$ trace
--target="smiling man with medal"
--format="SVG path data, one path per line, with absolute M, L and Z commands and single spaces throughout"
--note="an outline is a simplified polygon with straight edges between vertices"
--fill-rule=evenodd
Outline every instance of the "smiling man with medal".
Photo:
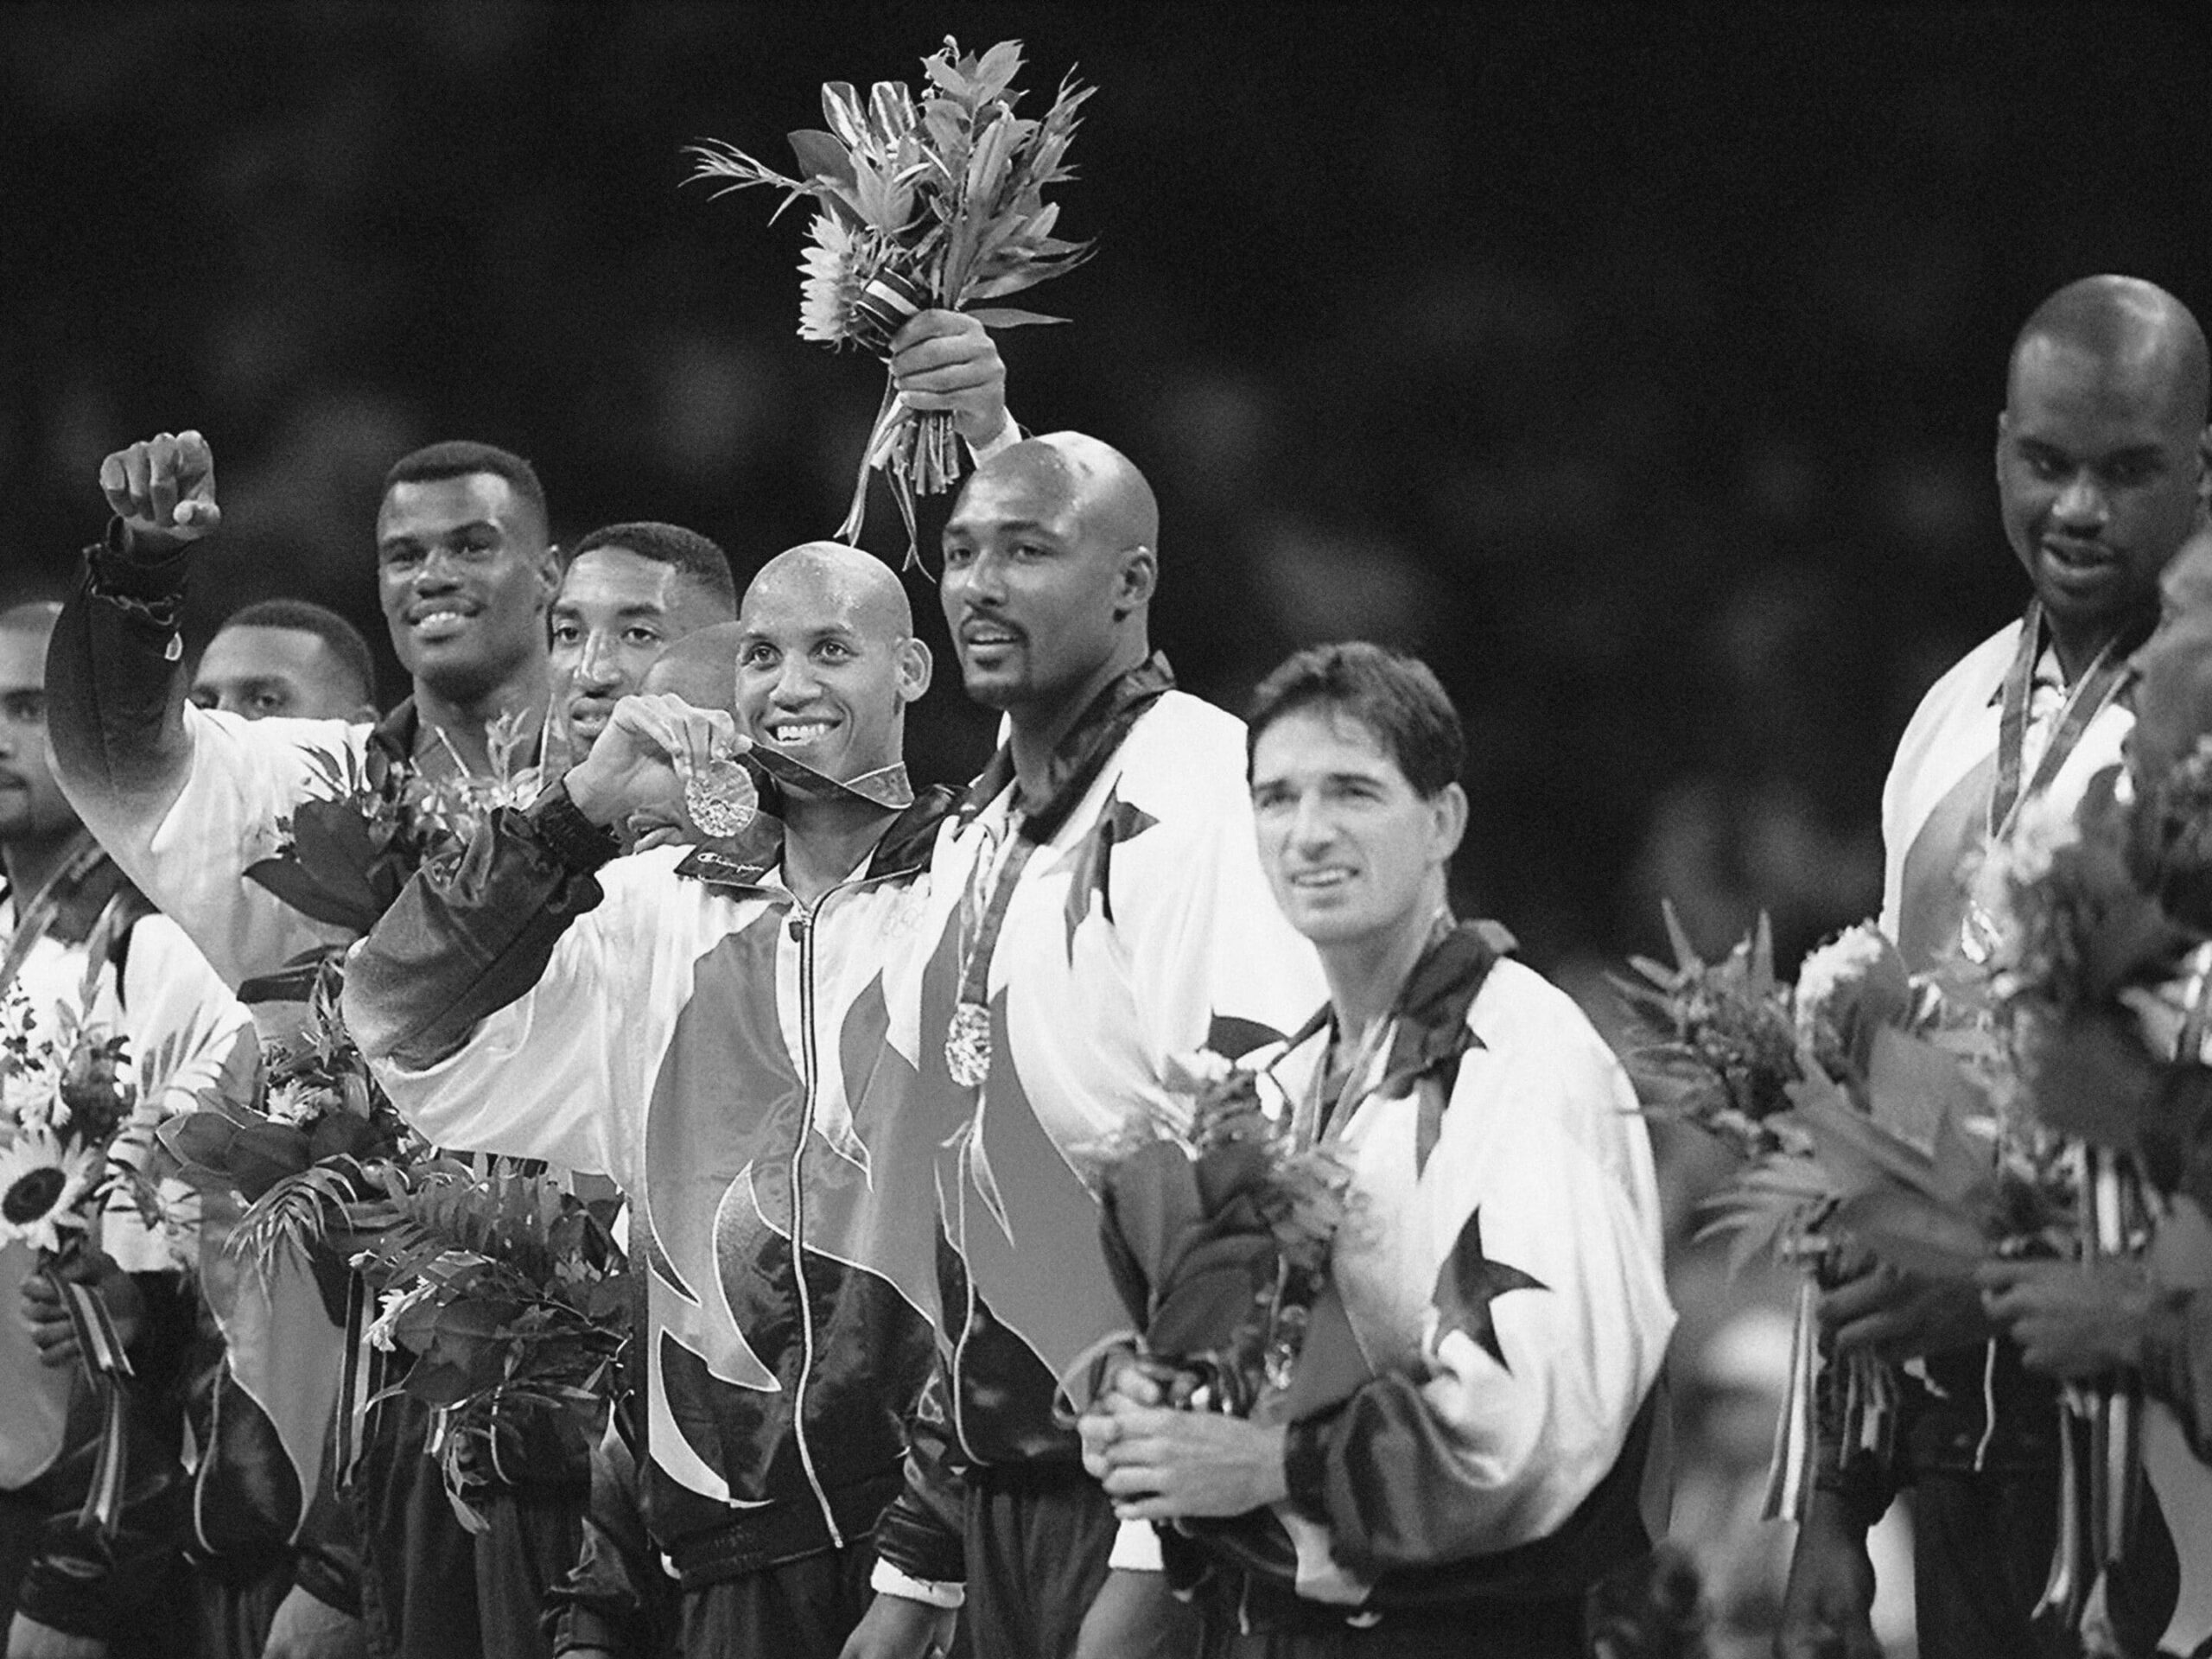
M 1915 972 L 1986 955 L 1986 921 L 1973 915 L 1961 869 L 1980 846 L 2037 799 L 2071 800 L 2098 772 L 2118 762 L 2130 723 L 2128 658 L 2158 620 L 2158 577 L 2195 527 L 2206 445 L 2207 344 L 2194 318 L 2171 295 L 2138 279 L 2100 276 L 2069 284 L 2039 306 L 2014 344 L 1995 467 L 2005 533 L 2033 588 L 2026 614 L 1972 651 L 1927 693 L 1902 738 L 1882 798 L 1886 867 L 1882 923 Z M 1905 1383 L 1894 1457 L 1842 1456 L 1825 1421 L 1818 1490 L 1798 1540 L 1779 1651 L 1790 1659 L 1870 1651 L 1872 1578 L 1864 1535 L 1902 1484 L 1916 1487 L 1916 1604 L 1923 1651 L 1968 1659 L 2031 1651 L 2028 1622 L 2052 1560 L 2059 1464 L 2052 1385 L 2024 1371 L 2017 1346 L 1993 1335 L 1971 1284 L 1938 1287 L 1881 1268 L 1828 1291 L 1820 1317 L 1836 1348 L 1916 1364 Z M 2137 1608 L 2155 1639 L 2165 1614 Z
M 348 1023 L 404 1114 L 432 1137 L 611 1175 L 631 1200 L 632 1248 L 646 1281 L 639 1491 L 652 1541 L 679 1580 L 683 1651 L 835 1655 L 867 1600 L 872 1529 L 899 1483 L 910 1414 L 933 1360 L 929 1160 L 918 1120 L 885 1122 L 861 1098 L 884 1022 L 883 963 L 918 928 L 921 877 L 950 791 L 912 791 L 900 761 L 905 709 L 927 688 L 931 667 L 897 575 L 869 554 L 813 543 L 772 559 L 748 588 L 739 623 L 693 633 L 656 662 L 643 693 L 616 703 L 589 756 L 527 812 L 504 812 L 475 837 L 461 867 L 420 874 L 356 955 L 346 990 Z M 622 841 L 672 828 L 717 836 L 620 857 Z
M 1007 715 L 1007 739 L 938 839 L 923 938 L 892 999 L 891 1050 L 878 1076 L 936 1141 L 943 1408 L 969 1470 L 957 1494 L 915 1481 L 880 1532 L 885 1588 L 847 1656 L 920 1655 L 916 1605 L 933 1590 L 929 1535 L 966 1572 L 966 1635 L 978 1656 L 1052 1659 L 1077 1651 L 1141 1654 L 1190 1631 L 1164 1586 L 1149 1527 L 1135 1525 L 1118 1549 L 1113 1507 L 1081 1465 L 1077 1437 L 1054 1409 L 1056 1384 L 1127 1325 L 1098 1245 L 1099 1210 L 1079 1165 L 1135 1113 L 1188 1111 L 1169 1075 L 1171 1060 L 1201 1047 L 1236 1054 L 1294 1027 L 1323 996 L 1317 959 L 1273 905 L 1254 850 L 1241 721 L 1183 692 L 1148 641 L 1148 607 L 1159 575 L 1157 507 L 1147 483 L 1126 457 L 1094 438 L 1065 432 L 1013 446 L 978 468 L 944 532 L 943 601 L 969 695 Z

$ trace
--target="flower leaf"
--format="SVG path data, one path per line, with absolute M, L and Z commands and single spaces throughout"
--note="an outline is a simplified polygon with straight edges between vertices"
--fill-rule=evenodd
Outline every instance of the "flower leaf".
M 1065 318 L 1013 308 L 992 307 L 970 310 L 967 314 L 988 328 L 999 329 L 1026 326 L 1058 324 L 1069 321 Z
M 788 134 L 801 179 L 807 181 L 825 180 L 849 189 L 854 184 L 854 166 L 848 147 L 831 134 L 817 130 L 798 130 Z

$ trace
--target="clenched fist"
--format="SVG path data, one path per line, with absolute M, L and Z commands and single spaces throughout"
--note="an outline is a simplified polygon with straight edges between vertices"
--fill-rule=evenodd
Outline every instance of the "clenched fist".
M 123 522 L 134 548 L 167 549 L 197 540 L 219 525 L 212 449 L 200 432 L 188 430 L 175 435 L 164 433 L 109 454 L 101 464 L 99 480 L 109 507 Z

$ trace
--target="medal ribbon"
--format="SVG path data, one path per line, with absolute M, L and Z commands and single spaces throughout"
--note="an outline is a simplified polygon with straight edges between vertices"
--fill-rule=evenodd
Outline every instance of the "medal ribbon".
M 2019 647 L 2004 683 L 1996 782 L 1987 819 L 1990 837 L 1999 840 L 2010 830 L 2024 802 L 2049 787 L 2089 726 L 2117 696 L 2129 681 L 2128 658 L 2133 649 L 2122 650 L 2124 634 L 2107 640 L 2082 677 L 2069 690 L 2060 718 L 2024 790 L 2022 780 L 2026 733 L 2037 663 L 2041 654 L 2044 629 L 2040 601 L 2031 601 L 2024 618 Z
M 763 772 L 778 784 L 799 789 L 809 794 L 858 800 L 880 807 L 901 810 L 912 804 L 915 796 L 904 764 L 899 761 L 846 780 L 837 780 L 765 744 L 755 744 L 747 753 Z
M 62 906 L 106 855 L 89 831 L 80 831 L 78 843 L 65 861 L 48 879 L 20 913 L 4 956 L 0 956 L 0 995 L 13 984 L 31 952 L 47 935 Z
M 1008 835 L 1014 844 L 1003 857 L 972 936 L 964 942 L 957 999 L 945 1042 L 945 1054 L 952 1078 L 962 1088 L 980 1088 L 987 1077 L 991 1058 L 988 982 L 991 962 L 1014 889 L 1032 855 L 1052 840 L 1090 791 L 1135 722 L 1175 682 L 1164 656 L 1156 653 L 1103 689 L 1057 750 L 1047 772 L 1059 774 L 1046 803 L 1034 813 L 1010 815 Z M 1014 780 L 1010 744 L 1000 751 L 969 794 L 971 808 L 993 798 Z M 970 880 L 969 899 L 978 895 L 988 860 L 980 860 Z

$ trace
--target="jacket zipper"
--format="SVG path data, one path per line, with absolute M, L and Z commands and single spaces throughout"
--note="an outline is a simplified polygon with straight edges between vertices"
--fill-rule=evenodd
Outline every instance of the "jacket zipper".
M 815 1335 L 810 1290 L 807 1283 L 804 1248 L 805 1207 L 804 1178 L 805 1150 L 815 1128 L 819 1081 L 815 985 L 815 930 L 823 909 L 840 893 L 869 885 L 883 876 L 865 874 L 826 890 L 810 907 L 796 900 L 789 926 L 799 949 L 798 981 L 801 1020 L 803 1110 L 799 1129 L 787 1167 L 791 1199 L 791 1243 L 793 1274 L 801 1325 L 801 1367 L 793 1391 L 793 1433 L 802 1467 L 835 1548 L 843 1548 L 847 1542 L 814 1462 L 805 1420 L 805 1402 L 815 1360 Z
M 793 1431 L 801 1465 L 819 1508 L 834 1548 L 844 1548 L 846 1541 L 815 1465 L 806 1424 L 806 1396 L 814 1363 L 815 1338 L 812 1307 L 804 1255 L 804 1156 L 814 1127 L 818 1085 L 814 979 L 814 925 L 821 905 L 830 896 L 825 893 L 812 909 L 798 905 L 789 925 L 799 948 L 798 987 L 801 1015 L 803 1112 L 788 1170 L 791 1206 L 791 1244 L 794 1281 L 798 1306 L 802 1345 L 801 1365 L 794 1389 Z
M 791 1200 L 791 1249 L 801 1332 L 801 1368 L 794 1387 L 792 1432 L 803 1471 L 835 1548 L 842 1548 L 848 1543 L 815 1465 L 805 1421 L 805 1398 L 814 1364 L 815 1342 L 811 1295 L 804 1274 L 804 1152 L 815 1122 L 818 1073 L 814 986 L 814 930 L 822 910 L 836 893 L 912 873 L 912 868 L 869 872 L 826 890 L 810 907 L 793 899 L 794 910 L 788 925 L 800 952 L 798 976 L 800 999 L 803 1109 L 799 1128 L 787 1166 Z

